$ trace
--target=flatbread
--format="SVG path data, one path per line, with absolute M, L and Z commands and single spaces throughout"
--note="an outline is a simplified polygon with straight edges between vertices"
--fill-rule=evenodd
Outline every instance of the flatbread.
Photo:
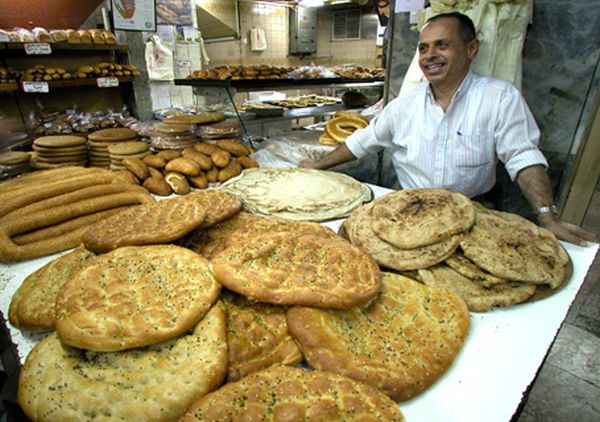
M 267 233 L 292 232 L 298 234 L 311 234 L 328 237 L 336 237 L 335 233 L 326 227 L 316 223 L 296 221 L 275 217 L 260 216 L 241 211 L 230 218 L 220 223 L 205 229 L 200 228 L 195 230 L 182 239 L 179 244 L 192 250 L 204 256 L 208 259 L 211 259 L 226 248 L 235 244 L 243 244 L 248 240 Z
M 353 211 L 341 228 L 351 243 L 363 249 L 368 253 L 382 266 L 399 271 L 415 270 L 421 268 L 425 268 L 443 261 L 455 252 L 461 241 L 463 235 L 456 235 L 436 243 L 412 249 L 401 249 L 385 241 L 377 236 L 371 227 L 372 217 L 371 210 L 374 204 L 369 203 Z
M 464 232 L 474 224 L 475 218 L 475 210 L 470 200 L 463 194 L 443 189 L 405 189 L 398 191 L 392 192 L 376 199 L 371 210 L 372 217 L 371 222 L 372 229 L 378 237 L 402 249 L 410 249 L 430 245 Z
M 310 221 L 323 221 L 345 217 L 354 209 L 371 199 L 372 193 L 367 186 L 344 174 L 335 172 L 300 168 L 253 168 L 244 170 L 240 175 L 225 182 L 218 188 L 240 197 L 247 210 L 255 214 L 272 215 L 295 220 Z
M 221 121 L 225 119 L 224 114 L 219 112 L 206 112 L 193 115 L 189 115 L 175 116 L 169 117 L 163 120 L 164 123 L 171 124 L 200 124 L 213 123 Z
M 151 204 L 136 206 L 104 220 L 90 227 L 83 236 L 83 242 L 86 248 L 97 253 L 104 253 L 122 246 L 155 244 L 168 243 L 180 238 L 201 225 L 205 218 L 206 212 L 204 205 L 203 197 L 196 194 L 189 194 L 184 196 L 164 200 Z
M 364 384 L 339 375 L 318 371 L 309 371 L 285 366 L 272 368 L 253 374 L 234 383 L 230 383 L 216 391 L 201 398 L 189 410 L 179 422 L 206 421 L 257 421 L 261 420 L 270 421 L 296 420 L 317 421 L 380 421 L 401 422 L 405 419 L 396 404 L 382 393 Z
M 33 145 L 42 147 L 51 148 L 71 147 L 80 145 L 84 145 L 86 142 L 86 138 L 78 136 L 68 135 L 55 135 L 51 136 L 44 136 L 37 138 L 33 141 Z
M 283 305 L 299 305 L 345 309 L 365 303 L 380 290 L 380 273 L 376 262 L 363 251 L 343 239 L 283 232 L 261 235 L 244 243 L 230 246 L 212 259 L 212 269 L 215 276 L 222 285 L 252 300 Z
M 482 287 L 488 288 L 497 285 L 506 283 L 508 280 L 495 276 L 481 269 L 465 256 L 461 252 L 457 251 L 456 253 L 449 257 L 443 262 L 455 271 L 467 278 L 480 283 Z
M 136 131 L 128 128 L 107 128 L 90 133 L 87 137 L 89 140 L 99 142 L 107 142 L 129 140 L 134 140 L 138 135 Z
M 205 210 L 205 218 L 200 227 L 201 229 L 207 228 L 226 220 L 239 212 L 243 206 L 242 202 L 234 195 L 214 189 L 207 189 L 198 192 L 192 193 L 195 202 L 201 205 Z
M 383 272 L 382 277 L 382 288 L 378 296 L 365 306 L 343 311 L 298 307 L 291 308 L 287 315 L 289 331 L 296 340 L 308 364 L 315 369 L 337 373 L 363 382 L 383 391 L 396 401 L 404 401 L 416 396 L 428 388 L 448 370 L 463 345 L 470 323 L 469 313 L 464 301 L 454 294 L 442 289 L 426 287 L 416 281 L 400 275 Z
M 514 282 L 509 282 L 502 284 L 494 285 L 488 288 L 483 287 L 479 281 L 470 279 L 457 272 L 446 265 L 440 264 L 427 269 L 418 270 L 420 280 L 427 286 L 438 287 L 446 289 L 462 297 L 471 311 L 480 312 L 489 311 L 492 307 L 497 306 L 507 307 L 527 300 L 535 294 L 537 288 L 534 284 Z
M 61 288 L 78 270 L 85 266 L 88 259 L 96 255 L 82 247 L 78 247 L 72 251 L 55 259 L 27 276 L 13 296 L 9 309 L 9 319 L 12 325 L 19 327 L 26 327 L 30 329 L 53 329 L 55 321 L 55 302 Z
M 228 382 L 235 381 L 251 373 L 276 365 L 294 365 L 304 359 L 297 345 L 288 333 L 286 318 L 286 308 L 263 303 L 251 302 L 237 294 L 224 290 L 220 296 L 226 307 L 227 313 L 227 319 L 229 355 L 229 362 L 227 378 Z
M 67 345 L 94 351 L 119 351 L 159 343 L 180 335 L 197 324 L 220 295 L 220 287 L 209 270 L 209 261 L 187 249 L 172 245 L 154 245 L 139 247 L 124 247 L 89 260 L 87 265 L 70 279 L 62 288 L 56 301 L 56 329 L 62 342 Z
M 181 417 L 194 401 L 219 387 L 225 377 L 227 366 L 227 347 L 225 314 L 220 306 L 215 305 L 190 333 L 158 345 L 124 352 L 91 352 L 66 346 L 61 343 L 56 333 L 49 335 L 38 343 L 29 354 L 20 372 L 18 395 L 18 403 L 30 419 L 55 422 L 92 420 L 173 421 Z
M 489 210 L 483 211 L 477 210 L 476 215 L 476 222 L 469 232 L 461 241 L 461 247 L 465 255 L 478 266 L 488 272 L 498 277 L 510 280 L 539 284 L 547 284 L 560 285 L 565 279 L 564 263 L 564 255 L 560 253 L 557 241 L 547 243 L 551 238 L 546 231 L 541 233 L 536 226 L 524 219 L 515 215 L 507 217 L 502 213 Z

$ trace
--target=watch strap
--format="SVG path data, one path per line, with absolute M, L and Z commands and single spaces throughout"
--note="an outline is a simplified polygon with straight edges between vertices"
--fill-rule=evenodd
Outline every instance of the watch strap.
M 536 209 L 535 212 L 537 215 L 544 214 L 552 213 L 553 214 L 558 215 L 559 213 L 558 209 L 556 205 L 553 204 L 549 206 L 544 206 Z

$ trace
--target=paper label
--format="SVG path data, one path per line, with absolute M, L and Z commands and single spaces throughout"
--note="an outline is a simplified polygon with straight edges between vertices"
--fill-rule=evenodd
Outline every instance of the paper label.
M 26 54 L 31 55 L 47 55 L 52 53 L 51 47 L 49 43 L 25 43 L 24 47 Z
M 117 77 L 99 77 L 101 78 L 97 78 L 97 85 L 99 88 L 103 88 L 118 87 L 119 85 L 119 81 Z
M 49 91 L 49 86 L 48 82 L 23 81 L 22 83 L 23 91 L 27 93 L 48 93 Z

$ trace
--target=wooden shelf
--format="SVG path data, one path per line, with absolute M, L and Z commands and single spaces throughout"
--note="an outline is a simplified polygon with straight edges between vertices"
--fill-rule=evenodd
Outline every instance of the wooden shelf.
M 124 44 L 81 44 L 59 43 L 49 43 L 52 50 L 52 52 L 61 51 L 119 51 L 124 52 L 128 50 L 128 46 Z M 23 52 L 25 55 L 25 43 L 17 42 L 0 42 L 0 52 Z
M 48 81 L 50 90 L 74 87 L 93 86 L 97 86 L 97 78 L 87 78 L 83 79 L 56 80 Z M 124 77 L 118 77 L 119 85 L 124 83 L 128 83 L 133 82 L 134 78 L 135 77 L 128 76 Z M 23 92 L 21 85 L 20 87 L 21 92 Z M 117 86 L 111 88 L 119 88 Z M 104 88 L 97 88 L 100 89 L 106 89 Z M 13 89 L 17 89 L 16 87 Z
M 0 91 L 14 91 L 18 90 L 18 86 L 17 83 L 0 83 Z

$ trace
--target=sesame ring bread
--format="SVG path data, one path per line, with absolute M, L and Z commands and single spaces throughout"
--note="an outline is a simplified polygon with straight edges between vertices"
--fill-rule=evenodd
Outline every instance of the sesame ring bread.
M 123 246 L 169 243 L 183 236 L 201 225 L 205 219 L 206 213 L 202 200 L 198 201 L 198 196 L 192 194 L 132 208 L 108 218 L 89 228 L 83 236 L 83 242 L 86 248 L 96 253 L 104 253 Z
M 109 253 L 93 258 L 62 287 L 56 301 L 56 327 L 60 340 L 66 345 L 96 351 L 119 351 L 159 343 L 181 334 L 196 325 L 219 296 L 220 287 L 209 270 L 209 262 L 198 254 L 175 245 L 154 245 L 148 246 L 119 248 Z
M 189 333 L 157 345 L 123 352 L 92 352 L 74 348 L 61 344 L 55 332 L 39 342 L 30 353 L 20 371 L 18 394 L 18 403 L 32 421 L 62 422 L 75 421 L 176 421 L 199 398 L 219 387 L 225 376 L 227 365 L 227 347 L 225 313 L 217 303 Z
M 347 237 L 351 243 L 363 249 L 373 257 L 381 266 L 400 271 L 408 271 L 428 267 L 443 261 L 454 253 L 459 245 L 463 235 L 456 235 L 436 243 L 412 249 L 401 249 L 385 241 L 377 236 L 371 228 L 372 217 L 371 212 L 374 203 L 372 202 L 354 210 L 340 228 L 340 233 L 343 237 Z
M 53 260 L 27 276 L 12 298 L 9 309 L 9 319 L 12 325 L 19 327 L 26 327 L 30 329 L 53 329 L 55 320 L 55 301 L 61 288 L 70 277 L 86 264 L 87 260 L 95 255 L 81 246 Z
M 466 231 L 475 223 L 475 210 L 469 198 L 462 194 L 443 189 L 402 189 L 385 195 L 375 200 L 371 212 L 372 216 L 371 225 L 376 235 L 389 243 L 403 249 L 411 249 L 435 243 Z
M 346 139 L 354 130 L 365 128 L 369 123 L 363 118 L 359 118 L 343 116 L 339 117 L 335 117 L 328 122 L 325 128 L 326 133 L 330 138 L 339 143 Z
M 226 287 L 252 300 L 283 305 L 299 305 L 345 309 L 367 302 L 380 290 L 380 275 L 378 265 L 368 254 L 341 238 L 327 237 L 311 234 L 301 234 L 286 232 L 265 234 L 249 239 L 244 243 L 229 246 L 211 260 L 213 273 L 219 282 Z
M 282 421 L 286 420 L 327 421 L 379 421 L 402 422 L 404 418 L 396 403 L 377 390 L 357 381 L 331 373 L 318 371 L 307 371 L 302 369 L 282 366 L 268 369 L 248 376 L 236 382 L 228 384 L 198 400 L 186 413 L 179 422 L 208 421 Z
M 337 373 L 363 382 L 383 391 L 396 401 L 405 401 L 423 392 L 446 372 L 462 347 L 469 328 L 470 320 L 468 309 L 460 297 L 445 290 L 427 287 L 407 277 L 391 273 L 382 273 L 382 291 L 367 305 L 344 311 L 303 307 L 294 307 L 288 310 L 287 317 L 290 333 L 296 340 L 308 364 L 315 369 Z
M 229 352 L 229 363 L 227 377 L 228 382 L 235 381 L 253 372 L 279 364 L 292 366 L 302 361 L 303 357 L 297 345 L 288 333 L 286 318 L 286 308 L 274 305 L 249 301 L 241 296 L 224 289 L 221 294 L 221 299 L 227 310 L 227 333 Z

